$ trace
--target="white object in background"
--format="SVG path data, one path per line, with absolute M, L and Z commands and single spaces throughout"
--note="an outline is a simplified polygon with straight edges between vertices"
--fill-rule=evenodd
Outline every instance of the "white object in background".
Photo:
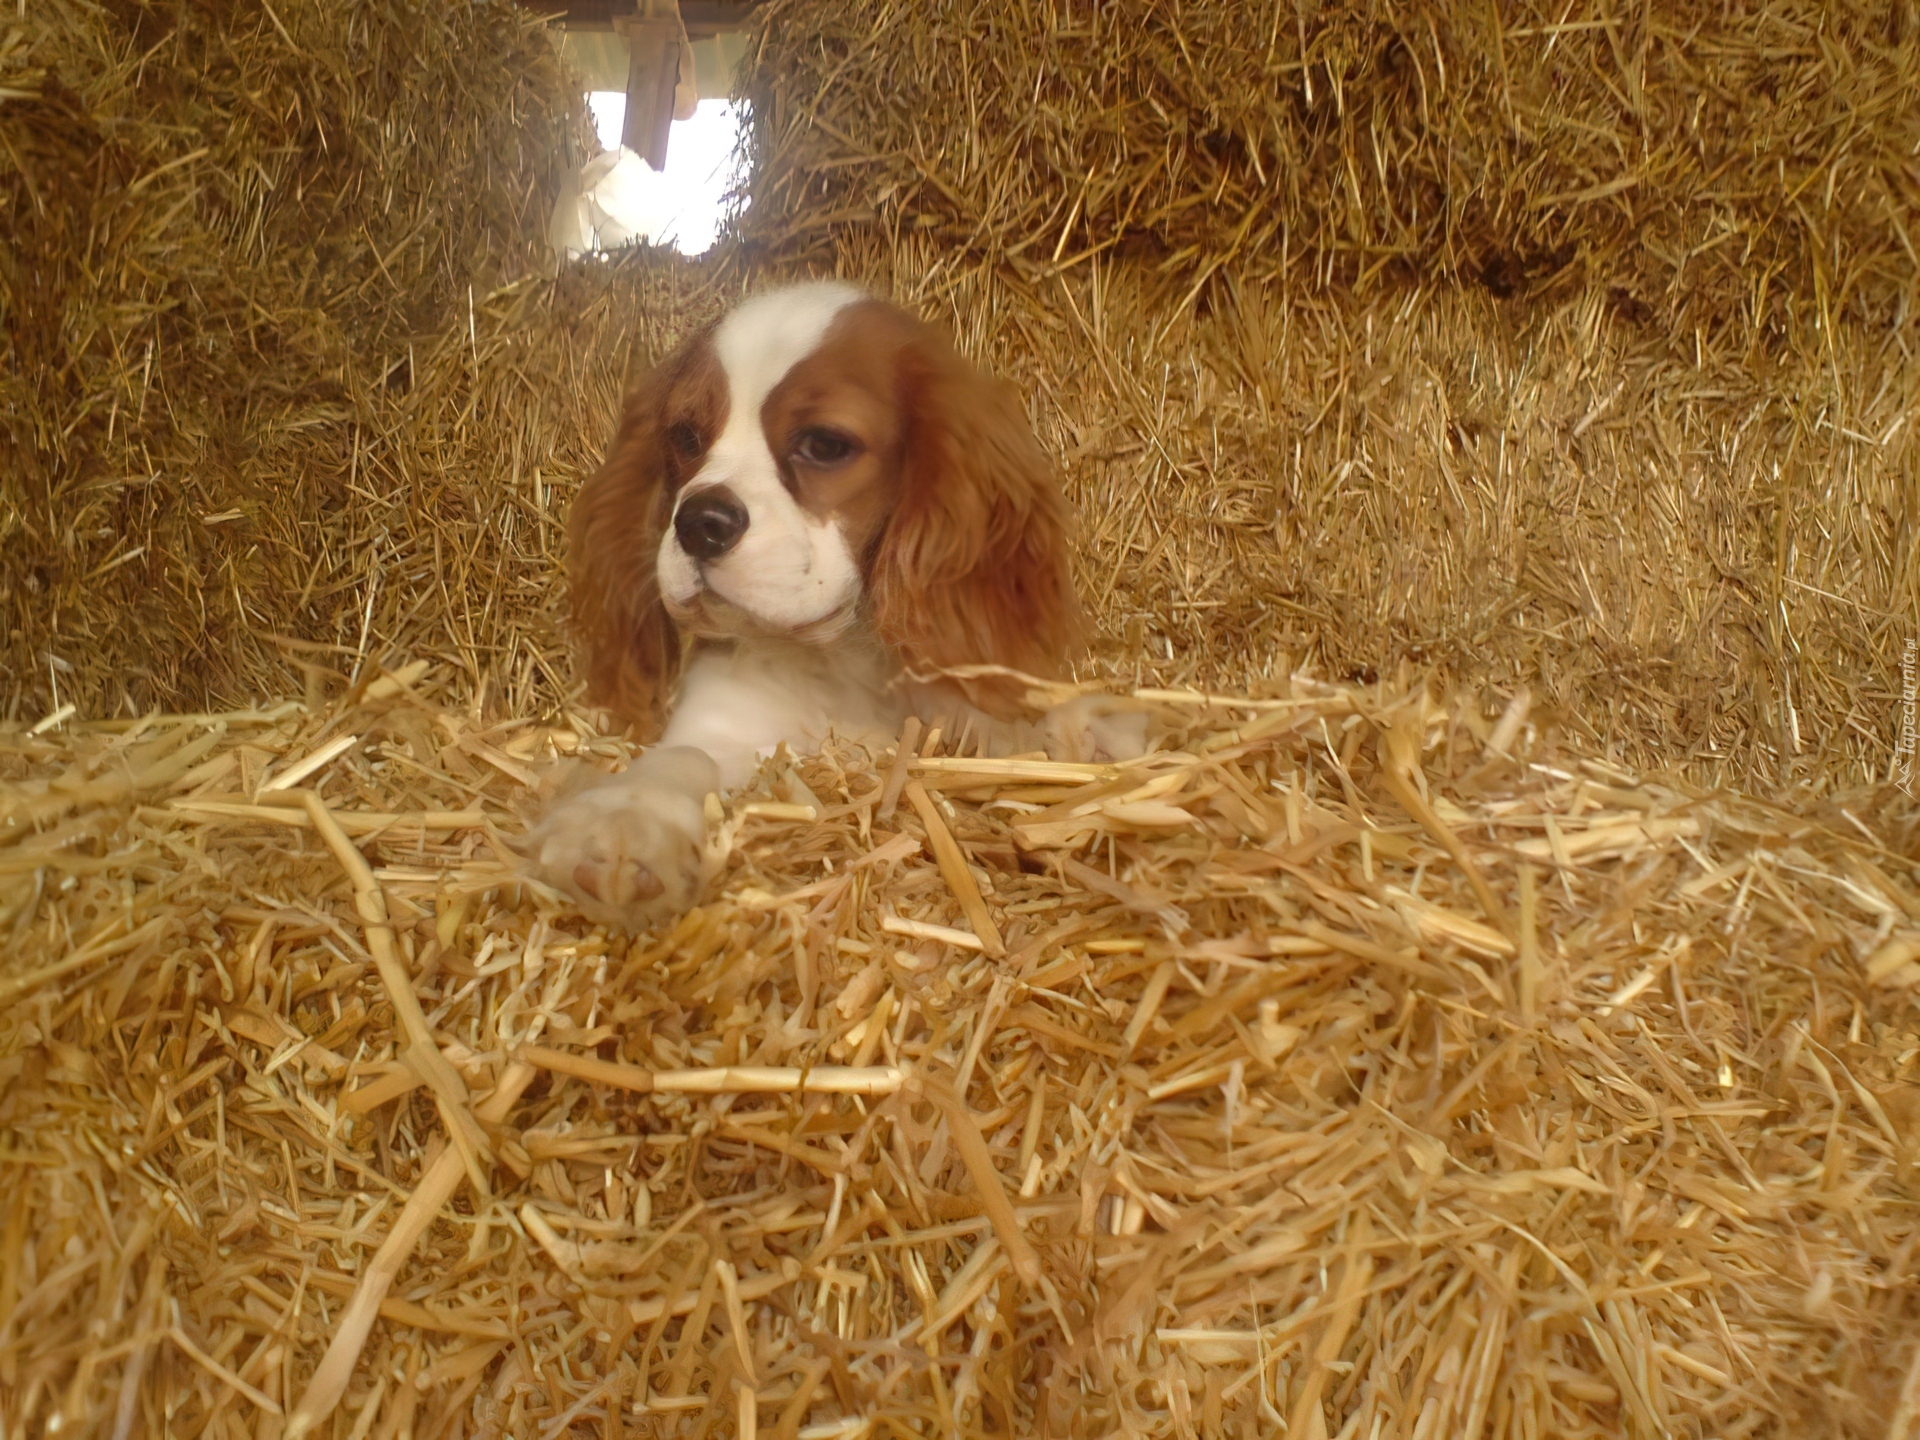
M 665 172 L 656 172 L 636 153 L 619 147 L 587 161 L 561 184 L 549 230 L 550 243 L 568 259 L 640 241 L 672 245 L 685 255 L 700 255 L 714 243 L 723 219 L 725 196 L 736 175 L 733 163 L 741 129 L 739 110 L 727 101 L 702 101 L 692 119 L 675 124 Z M 594 105 L 596 123 L 617 134 L 620 120 L 610 106 Z
M 549 229 L 549 241 L 564 257 L 571 259 L 601 248 L 598 233 L 600 209 L 594 198 L 595 190 L 629 153 L 617 148 L 590 159 L 561 180 Z
M 570 259 L 589 252 L 613 249 L 640 240 L 655 243 L 674 219 L 672 197 L 664 192 L 660 177 L 636 153 L 621 147 L 589 160 L 562 183 L 549 232 L 550 243 Z

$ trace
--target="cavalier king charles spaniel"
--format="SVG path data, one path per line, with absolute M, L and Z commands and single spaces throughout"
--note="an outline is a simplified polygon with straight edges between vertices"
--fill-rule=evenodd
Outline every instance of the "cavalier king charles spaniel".
M 879 747 L 897 735 L 907 714 L 971 726 L 993 753 L 1044 747 L 1057 758 L 1127 758 L 1144 748 L 1144 719 L 1095 696 L 1057 706 L 1036 727 L 1017 720 L 1023 675 L 1049 680 L 1065 673 L 1080 631 L 1069 566 L 1069 509 L 1011 387 L 976 372 L 938 332 L 901 309 L 839 282 L 779 288 L 749 299 L 663 360 L 629 397 L 609 458 L 579 493 L 570 518 L 570 581 L 590 695 L 652 745 L 622 773 L 556 802 L 529 841 L 534 869 L 598 920 L 637 925 L 686 910 L 707 879 L 705 796 L 745 784 L 779 743 L 814 749 L 829 731 Z

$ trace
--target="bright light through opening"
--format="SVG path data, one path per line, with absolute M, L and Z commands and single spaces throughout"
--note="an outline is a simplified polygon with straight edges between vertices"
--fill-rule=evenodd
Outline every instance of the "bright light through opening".
M 626 97 L 623 91 L 591 91 L 588 96 L 589 107 L 602 147 L 610 151 L 617 148 L 621 142 Z
M 692 118 L 673 123 L 669 136 L 666 170 L 656 173 L 643 161 L 622 165 L 617 183 L 621 189 L 620 206 L 635 234 L 692 256 L 705 252 L 715 242 L 722 222 L 726 195 L 736 182 L 735 154 L 741 138 L 743 109 L 727 99 L 701 100 Z M 619 148 L 626 101 L 624 91 L 597 91 L 589 93 L 589 107 L 603 146 L 611 152 Z

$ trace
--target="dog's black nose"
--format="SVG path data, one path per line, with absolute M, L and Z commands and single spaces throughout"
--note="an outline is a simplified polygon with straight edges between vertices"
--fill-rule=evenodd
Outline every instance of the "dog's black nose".
M 722 485 L 700 490 L 684 499 L 677 508 L 673 522 L 676 535 L 683 550 L 696 561 L 711 561 L 725 554 L 737 544 L 749 525 L 748 512 L 738 498 Z

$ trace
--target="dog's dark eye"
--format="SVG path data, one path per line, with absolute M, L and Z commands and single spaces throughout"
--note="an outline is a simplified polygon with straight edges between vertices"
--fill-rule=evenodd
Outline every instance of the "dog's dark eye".
M 793 442 L 792 455 L 795 460 L 815 468 L 829 468 L 844 464 L 858 454 L 861 448 L 857 441 L 837 431 L 815 428 L 801 431 Z
M 703 447 L 702 438 L 697 428 L 689 422 L 681 421 L 669 426 L 668 435 L 670 443 L 676 452 L 684 458 L 691 459 L 698 457 Z

